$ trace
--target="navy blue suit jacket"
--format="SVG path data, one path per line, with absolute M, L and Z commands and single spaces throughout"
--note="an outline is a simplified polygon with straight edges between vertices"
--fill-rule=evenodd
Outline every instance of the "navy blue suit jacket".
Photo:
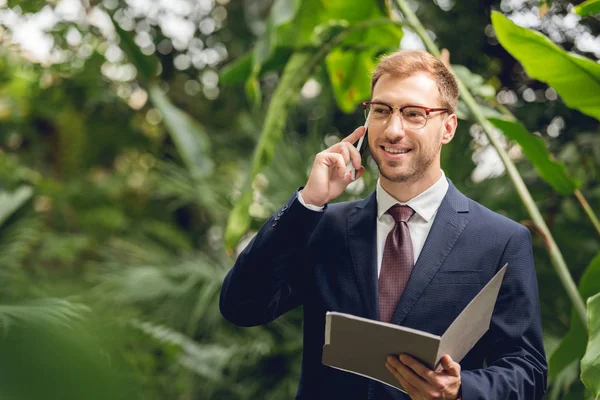
M 240 326 L 253 326 L 267 323 L 300 304 L 304 306 L 304 345 L 301 377 L 296 399 L 408 399 L 406 394 L 366 378 L 334 369 L 321 363 L 326 311 L 337 311 L 377 320 L 376 198 L 374 192 L 364 200 L 331 204 L 322 212 L 309 211 L 297 199 L 296 194 L 273 216 L 269 219 L 239 257 L 225 279 L 221 293 L 220 308 L 226 319 Z M 542 341 L 538 292 L 529 231 L 521 225 L 489 210 L 463 195 L 451 184 L 439 208 L 429 234 L 393 316 L 392 323 L 442 335 L 458 314 L 504 264 L 508 265 L 493 314 L 490 329 L 461 362 L 462 399 L 517 399 L 532 400 L 541 398 L 546 389 L 547 367 Z

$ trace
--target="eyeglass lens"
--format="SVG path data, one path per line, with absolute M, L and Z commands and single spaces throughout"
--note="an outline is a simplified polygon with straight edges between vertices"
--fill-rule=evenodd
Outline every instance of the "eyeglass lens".
M 390 106 L 382 104 L 369 104 L 365 109 L 365 118 L 369 117 L 369 124 L 377 124 L 381 125 L 387 123 L 391 116 L 393 110 Z M 402 118 L 409 128 L 414 128 L 414 129 L 423 127 L 427 121 L 427 115 L 424 109 L 416 107 L 407 107 L 402 109 Z

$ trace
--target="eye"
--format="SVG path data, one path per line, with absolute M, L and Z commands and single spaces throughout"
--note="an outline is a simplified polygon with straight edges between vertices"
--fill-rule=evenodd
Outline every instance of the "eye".
M 390 113 L 390 108 L 384 105 L 377 105 L 377 104 L 372 106 L 372 112 L 379 115 L 389 115 Z
M 412 120 L 416 120 L 426 118 L 426 115 L 424 110 L 417 108 L 406 108 L 407 109 L 404 109 L 402 115 L 403 113 L 404 118 Z

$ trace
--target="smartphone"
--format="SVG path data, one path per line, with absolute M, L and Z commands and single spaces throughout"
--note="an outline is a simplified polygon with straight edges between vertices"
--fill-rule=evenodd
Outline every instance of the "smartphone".
M 365 129 L 366 129 L 365 133 L 358 141 L 356 145 L 356 147 L 360 154 L 362 160 L 364 153 L 365 150 L 368 146 L 368 142 L 367 138 L 368 132 L 368 116 L 364 125 Z M 351 160 L 350 160 L 346 167 L 346 171 L 351 171 L 352 175 L 353 182 L 356 178 L 356 171 L 353 165 Z

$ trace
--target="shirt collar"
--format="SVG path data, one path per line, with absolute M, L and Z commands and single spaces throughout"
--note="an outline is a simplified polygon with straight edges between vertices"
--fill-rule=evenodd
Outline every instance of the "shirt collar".
M 388 209 L 394 205 L 397 204 L 410 206 L 413 210 L 427 222 L 431 219 L 439 207 L 448 189 L 449 185 L 444 173 L 442 169 L 440 179 L 426 190 L 405 203 L 400 202 L 383 189 L 380 183 L 380 179 L 378 179 L 376 188 L 377 210 L 378 219 L 381 219 Z

